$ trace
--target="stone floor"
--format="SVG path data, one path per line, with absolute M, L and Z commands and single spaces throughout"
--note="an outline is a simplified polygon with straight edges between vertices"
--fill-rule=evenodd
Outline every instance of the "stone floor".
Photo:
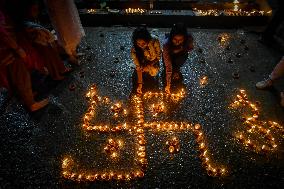
M 284 184 L 283 135 L 278 130 L 270 129 L 277 145 L 276 150 L 267 153 L 257 152 L 241 144 L 235 137 L 236 132 L 242 131 L 259 145 L 267 144 L 265 138 L 260 134 L 247 133 L 241 118 L 249 113 L 245 108 L 237 109 L 229 108 L 231 103 L 235 100 L 240 88 L 246 90 L 249 100 L 255 103 L 259 104 L 260 120 L 265 121 L 272 120 L 284 126 L 284 111 L 279 104 L 279 91 L 284 89 L 284 80 L 279 80 L 271 90 L 261 91 L 255 89 L 255 83 L 268 75 L 281 57 L 280 53 L 257 42 L 258 36 L 241 30 L 226 30 L 190 29 L 194 39 L 194 49 L 190 54 L 188 60 L 181 70 L 186 97 L 174 105 L 166 103 L 167 112 L 153 118 L 149 108 L 152 102 L 145 101 L 145 121 L 169 121 L 195 123 L 201 124 L 203 129 L 211 159 L 218 166 L 224 166 L 228 171 L 225 177 L 210 177 L 207 173 L 199 158 L 199 152 L 193 133 L 186 131 L 174 131 L 158 132 L 149 130 L 145 131 L 148 166 L 145 171 L 145 177 L 128 181 L 111 181 L 79 182 L 63 179 L 61 169 L 62 159 L 67 156 L 72 156 L 81 168 L 90 172 L 97 170 L 105 171 L 110 169 L 122 171 L 126 169 L 131 169 L 131 162 L 135 155 L 131 148 L 134 144 L 132 133 L 101 134 L 94 132 L 87 132 L 82 129 L 82 119 L 89 106 L 85 96 L 89 88 L 95 83 L 99 96 L 108 96 L 114 102 L 122 102 L 124 107 L 131 106 L 130 97 L 133 90 L 132 77 L 134 70 L 130 56 L 131 40 L 131 33 L 134 28 L 118 27 L 97 27 L 95 28 L 85 28 L 87 35 L 80 47 L 80 52 L 85 53 L 80 59 L 81 65 L 62 82 L 52 86 L 48 93 L 51 105 L 33 114 L 28 113 L 16 99 L 5 99 L 5 93 L 1 93 L 0 139 L 1 143 L 0 188 L 282 188 Z M 106 140 L 111 137 L 118 138 L 124 140 L 125 146 L 118 163 L 110 160 L 102 150 Z M 114 124 L 118 122 L 111 114 L 108 108 L 98 107 L 97 114 L 92 123 Z M 172 137 L 177 137 L 180 143 L 180 153 L 170 154 L 165 142 Z M 149 28 L 150 31 L 162 40 L 169 29 Z M 158 90 L 163 91 L 163 70 L 161 62 L 161 72 L 157 80 Z M 203 76 L 208 76 L 208 83 L 202 86 L 198 80 Z M 219 39 L 222 35 L 225 40 L 222 44 Z

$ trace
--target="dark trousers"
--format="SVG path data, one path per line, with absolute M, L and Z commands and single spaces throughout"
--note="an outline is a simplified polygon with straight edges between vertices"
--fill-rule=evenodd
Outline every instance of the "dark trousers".
M 282 6 L 282 8 L 280 7 L 275 13 L 272 19 L 269 23 L 267 27 L 263 33 L 262 35 L 264 39 L 265 38 L 270 39 L 270 38 L 273 39 L 273 36 L 275 33 L 280 24 L 283 22 L 284 18 L 284 11 Z

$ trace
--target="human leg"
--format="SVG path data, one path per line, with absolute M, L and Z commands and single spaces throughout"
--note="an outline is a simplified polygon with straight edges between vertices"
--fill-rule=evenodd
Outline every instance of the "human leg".
M 284 76 L 284 55 L 281 60 L 279 62 L 275 67 L 270 75 L 271 76 L 269 76 L 272 81 L 279 79 L 279 78 Z
M 31 81 L 30 74 L 25 65 L 20 59 L 16 59 L 15 61 L 7 66 L 8 73 L 11 80 L 12 86 L 15 91 L 16 91 L 26 107 L 31 111 L 35 111 L 40 109 L 47 105 L 49 100 L 45 99 L 36 103 L 33 96 Z
M 137 93 L 141 94 L 142 93 L 143 81 L 143 77 L 142 73 L 143 73 L 142 69 L 139 68 L 135 70 L 137 70 Z
M 267 79 L 256 83 L 256 88 L 259 89 L 264 89 L 268 88 L 272 86 L 274 81 L 284 76 L 284 57 L 282 57 L 282 58 L 279 62 L 274 68 L 270 75 L 269 74 L 269 78 Z

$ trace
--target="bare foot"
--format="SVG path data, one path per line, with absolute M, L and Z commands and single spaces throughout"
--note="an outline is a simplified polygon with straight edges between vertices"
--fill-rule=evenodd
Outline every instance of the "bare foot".
M 48 99 L 43 99 L 42 101 L 36 102 L 32 104 L 29 108 L 30 111 L 33 112 L 34 112 L 46 106 L 46 104 L 47 106 L 49 102 Z

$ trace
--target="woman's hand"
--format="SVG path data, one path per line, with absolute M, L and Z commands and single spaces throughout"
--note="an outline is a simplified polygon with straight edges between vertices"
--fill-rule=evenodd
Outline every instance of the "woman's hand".
M 139 84 L 137 88 L 137 92 L 138 94 L 142 94 L 142 84 Z
M 170 85 L 166 85 L 165 90 L 166 93 L 170 93 Z

